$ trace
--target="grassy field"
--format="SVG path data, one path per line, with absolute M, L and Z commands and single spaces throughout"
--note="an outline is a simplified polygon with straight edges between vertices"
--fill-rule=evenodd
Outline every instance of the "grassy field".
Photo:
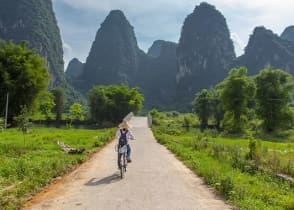
M 25 141 L 22 132 L 16 129 L 10 129 L 0 132 L 0 209 L 17 209 L 33 194 L 37 192 L 49 183 L 55 178 L 66 173 L 79 164 L 86 160 L 89 155 L 108 142 L 114 137 L 115 129 L 92 130 L 80 129 L 67 129 L 45 128 L 31 128 L 25 136 Z M 58 141 L 63 142 L 74 148 L 85 148 L 84 154 L 66 154 L 57 144 Z
M 294 186 L 288 181 L 277 177 L 278 173 L 290 177 L 294 177 L 294 154 L 293 131 L 290 131 L 286 134 L 274 136 L 263 136 L 263 138 L 257 138 L 250 135 L 246 137 L 226 137 L 214 130 L 207 130 L 202 133 L 198 129 L 189 127 L 182 127 L 186 124 L 181 116 L 165 115 L 161 113 L 154 120 L 155 124 L 152 129 L 157 140 L 163 144 L 190 168 L 203 178 L 205 182 L 213 187 L 218 194 L 222 196 L 231 204 L 241 209 L 246 209 L 250 210 L 255 209 L 294 209 Z

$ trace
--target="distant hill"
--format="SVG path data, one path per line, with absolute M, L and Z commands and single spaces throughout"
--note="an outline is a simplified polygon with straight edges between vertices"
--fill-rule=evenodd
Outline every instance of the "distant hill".
M 84 63 L 80 62 L 77 58 L 73 58 L 69 63 L 65 73 L 66 73 L 66 76 L 70 78 L 75 78 L 73 79 L 77 78 L 82 75 L 84 66 Z
M 177 78 L 178 88 L 183 96 L 186 97 L 187 101 L 192 101 L 195 93 L 204 88 L 208 88 L 213 85 L 222 80 L 227 76 L 228 68 L 231 63 L 235 58 L 233 43 L 230 37 L 230 33 L 224 16 L 213 6 L 207 3 L 202 3 L 195 8 L 192 14 L 188 15 L 184 22 L 182 29 L 181 35 L 177 50 L 177 57 L 178 71 Z
M 147 55 L 154 58 L 158 58 L 161 54 L 163 45 L 167 42 L 163 40 L 157 40 L 155 41 L 154 41 L 152 45 L 148 50 Z
M 177 72 L 176 61 L 176 52 L 177 44 L 175 43 L 162 40 L 156 40 L 150 48 L 148 52 L 147 56 L 140 60 L 139 70 L 135 84 L 140 87 L 145 97 L 145 102 L 144 104 L 145 108 L 171 109 L 175 109 L 175 105 L 176 77 Z
M 112 10 L 101 25 L 96 35 L 96 37 L 93 43 L 85 64 L 83 73 L 81 77 L 86 82 L 84 87 L 82 87 L 83 91 L 87 91 L 93 85 L 125 84 L 133 84 L 134 74 L 138 71 L 139 57 L 140 51 L 137 45 L 137 41 L 134 32 L 133 28 L 128 21 L 122 11 L 118 10 Z
M 165 110 L 171 110 L 190 111 L 190 105 L 197 92 L 204 88 L 209 88 L 221 81 L 227 76 L 230 68 L 242 66 L 246 66 L 250 75 L 256 74 L 265 67 L 269 66 L 286 70 L 294 75 L 294 47 L 291 39 L 293 32 L 293 27 L 288 27 L 280 37 L 263 27 L 256 27 L 250 38 L 244 54 L 236 59 L 233 44 L 225 17 L 214 6 L 207 3 L 200 3 L 185 20 L 182 29 L 179 44 L 163 40 L 156 40 L 146 53 L 139 49 L 133 28 L 122 11 L 118 10 L 111 11 L 99 28 L 87 59 L 84 65 L 77 60 L 73 60 L 69 66 L 67 74 L 76 88 L 85 94 L 94 85 L 126 84 L 132 87 L 139 87 L 145 98 L 144 106 L 146 110 L 154 108 Z
M 281 38 L 270 30 L 269 30 L 264 27 L 256 27 L 252 35 L 251 35 L 247 46 L 246 46 L 244 55 L 240 56 L 232 65 L 232 67 L 247 66 L 249 75 L 254 75 L 259 73 L 259 71 L 266 67 L 278 68 L 290 72 L 293 76 L 294 72 L 294 43 L 287 40 Z
M 284 39 L 289 41 L 294 42 L 294 26 L 288 26 L 282 33 L 280 37 Z
M 139 87 L 145 98 L 145 108 L 164 107 L 171 105 L 172 103 L 171 99 L 174 92 L 176 73 L 176 50 L 177 44 L 161 40 L 155 41 L 150 49 L 148 55 L 139 49 L 133 28 L 121 10 L 112 10 L 101 25 L 98 31 L 85 64 L 82 66 L 76 59 L 71 62 L 68 68 L 68 76 L 76 88 L 82 92 L 85 93 L 95 85 L 103 85 L 124 84 L 133 87 Z

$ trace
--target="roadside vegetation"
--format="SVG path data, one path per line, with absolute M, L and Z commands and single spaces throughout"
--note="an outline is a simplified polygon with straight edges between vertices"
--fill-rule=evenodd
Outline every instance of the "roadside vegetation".
M 213 187 L 217 193 L 223 197 L 231 204 L 241 209 L 255 210 L 264 209 L 294 209 L 294 132 L 293 125 L 294 121 L 292 95 L 294 88 L 292 76 L 286 72 L 281 70 L 268 68 L 263 70 L 257 75 L 248 77 L 246 68 L 242 67 L 238 69 L 232 69 L 227 78 L 209 90 L 205 89 L 196 94 L 192 107 L 194 115 L 190 114 L 180 114 L 176 112 L 161 113 L 156 110 L 150 112 L 153 118 L 153 131 L 156 139 L 170 150 L 191 169 L 203 178 L 205 182 Z
M 30 128 L 26 134 L 26 141 L 24 145 L 22 133 L 17 129 L 8 129 L 1 132 L 0 137 L 0 203 L 1 209 L 15 209 L 19 208 L 21 204 L 29 199 L 31 195 L 39 191 L 56 178 L 72 170 L 77 165 L 86 160 L 89 155 L 108 142 L 113 139 L 115 129 L 110 129 L 90 130 L 46 128 Z M 62 142 L 74 148 L 81 148 L 85 149 L 85 153 L 72 155 L 64 152 L 57 143 L 58 141 Z
M 213 129 L 207 129 L 202 132 L 199 128 L 200 122 L 192 124 L 188 129 L 184 122 L 185 116 L 176 112 L 168 113 L 160 113 L 153 110 L 153 125 L 152 129 L 157 140 L 171 151 L 190 168 L 196 173 L 202 177 L 205 182 L 213 187 L 217 193 L 223 197 L 231 204 L 241 209 L 255 210 L 264 209 L 294 209 L 294 183 L 278 176 L 282 174 L 287 178 L 294 177 L 294 130 L 287 131 L 279 136 L 275 136 L 260 138 L 249 135 L 237 136 L 228 136 Z M 193 119 L 198 119 L 195 115 Z

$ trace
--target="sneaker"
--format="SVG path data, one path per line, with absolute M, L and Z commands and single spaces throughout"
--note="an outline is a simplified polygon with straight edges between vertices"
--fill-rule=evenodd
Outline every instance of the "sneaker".
M 130 163 L 133 161 L 131 159 L 127 159 L 127 162 Z

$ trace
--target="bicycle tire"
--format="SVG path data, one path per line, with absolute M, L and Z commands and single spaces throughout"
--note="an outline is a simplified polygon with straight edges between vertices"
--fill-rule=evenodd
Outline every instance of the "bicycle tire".
M 121 179 L 125 178 L 124 177 L 125 169 L 125 155 L 124 153 L 122 158 L 120 170 Z
M 120 167 L 120 171 L 121 179 L 125 178 L 124 177 L 124 170 L 122 166 Z
M 126 173 L 127 170 L 127 160 L 126 156 L 127 156 L 125 152 L 124 157 L 125 157 L 124 160 L 124 169 Z

